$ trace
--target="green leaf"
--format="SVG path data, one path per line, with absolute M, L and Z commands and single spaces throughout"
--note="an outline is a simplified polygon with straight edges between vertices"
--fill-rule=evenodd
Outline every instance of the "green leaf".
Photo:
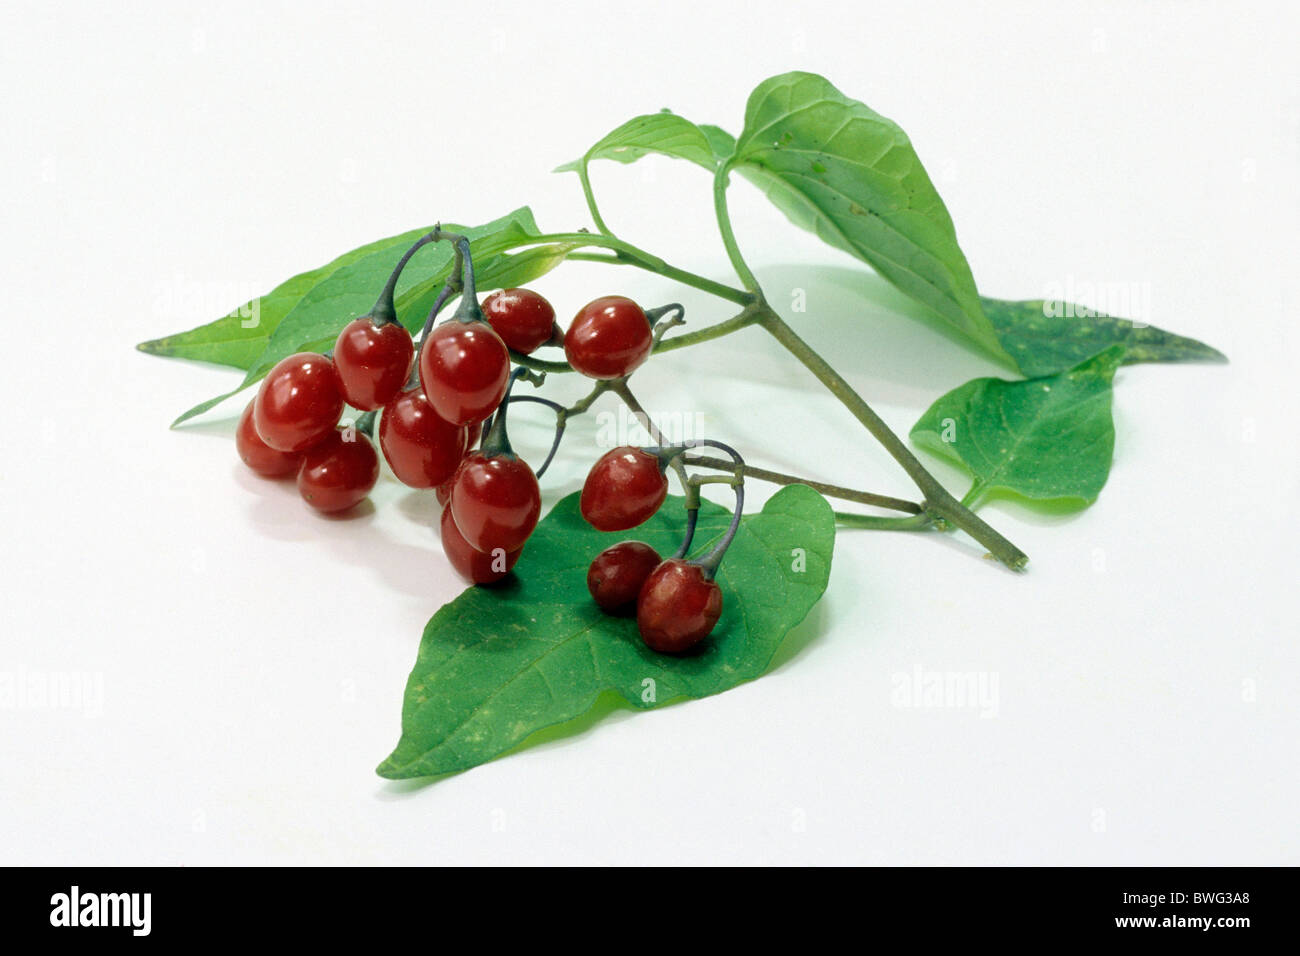
M 383 239 L 351 251 L 323 266 L 292 277 L 265 295 L 249 301 L 223 317 L 192 330 L 141 343 L 136 348 L 149 354 L 212 362 L 247 370 L 264 351 L 271 335 L 283 320 L 312 289 L 344 266 L 388 250 L 396 250 L 393 261 L 426 230 L 415 230 Z
M 209 410 L 261 379 L 280 359 L 299 351 L 321 351 L 330 347 L 345 324 L 370 309 L 396 263 L 413 242 L 433 227 L 426 227 L 376 242 L 341 257 L 329 265 L 291 280 L 284 287 L 294 283 L 294 296 L 280 298 L 273 332 L 262 336 L 259 354 L 249 363 L 244 380 L 232 391 L 198 404 L 173 421 L 173 427 Z M 467 227 L 448 224 L 445 229 L 469 236 L 480 291 L 529 282 L 558 265 L 575 246 L 566 244 L 550 244 L 507 255 L 505 251 L 540 234 L 530 209 L 524 207 L 482 226 Z M 438 243 L 424 248 L 405 270 L 397 288 L 396 305 L 404 326 L 418 331 L 454 264 L 454 251 L 448 243 Z
M 1136 325 L 1130 320 L 1092 312 L 1085 307 L 1057 301 L 1010 301 L 983 297 L 980 302 L 996 331 L 1000 342 L 1024 375 L 1031 377 L 1049 375 L 1067 369 L 1113 345 L 1125 346 L 1124 363 L 1198 361 L 1227 361 L 1221 352 L 1199 341 L 1150 326 Z
M 1062 499 L 1087 505 L 1095 501 L 1107 479 L 1113 453 L 1112 379 L 1125 354 L 1123 346 L 1114 346 L 1077 366 L 1055 375 L 1019 381 L 985 378 L 975 379 L 942 396 L 922 415 L 910 433 L 915 444 L 967 468 L 976 480 L 966 500 L 971 502 L 989 491 L 1004 490 L 1035 500 Z
M 744 128 L 728 165 L 756 184 L 793 223 L 871 265 L 880 275 L 939 315 L 945 322 L 1000 358 L 1005 358 L 992 325 L 984 315 L 968 263 L 958 244 L 951 218 L 904 131 L 896 124 L 842 93 L 822 77 L 796 71 L 768 79 L 754 90 L 747 104 Z
M 653 153 L 687 160 L 712 171 L 716 169 L 718 158 L 716 146 L 726 145 L 716 134 L 727 135 L 715 127 L 710 135 L 701 127 L 671 112 L 661 112 L 634 117 L 609 133 L 590 148 L 581 158 L 558 167 L 555 172 L 580 171 L 594 159 L 607 159 L 627 164 Z
M 699 127 L 708 140 L 716 160 L 720 162 L 730 158 L 734 153 L 736 144 L 735 137 L 726 131 L 717 126 L 708 124 L 700 124 Z
M 826 500 L 806 486 L 789 486 L 772 497 L 760 513 L 745 517 L 718 575 L 724 598 L 723 616 L 700 652 L 680 657 L 651 652 L 639 639 L 634 619 L 605 616 L 592 602 L 585 586 L 586 569 L 596 553 L 618 540 L 636 537 L 667 555 L 677 548 L 685 521 L 680 498 L 671 498 L 650 522 L 626 534 L 597 533 L 580 517 L 577 493 L 560 501 L 536 530 L 514 575 L 494 588 L 470 588 L 437 612 L 426 628 L 404 698 L 401 740 L 377 772 L 388 779 L 427 776 L 468 769 L 516 747 L 536 732 L 587 713 L 602 694 L 612 692 L 637 709 L 650 709 L 678 699 L 709 696 L 759 676 L 768 668 L 785 635 L 806 616 L 826 588 L 833 548 L 835 518 Z M 698 550 L 721 534 L 729 520 L 728 511 L 704 501 L 696 538 Z

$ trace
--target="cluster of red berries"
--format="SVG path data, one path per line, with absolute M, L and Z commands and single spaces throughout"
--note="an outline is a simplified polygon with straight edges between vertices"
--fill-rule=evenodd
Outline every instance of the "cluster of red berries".
M 535 472 L 511 450 L 505 424 L 511 387 L 525 369 L 511 373 L 511 353 L 526 355 L 545 345 L 563 346 L 569 366 L 593 380 L 624 380 L 651 355 L 657 318 L 675 305 L 647 313 L 625 296 L 604 296 L 584 306 L 561 335 L 551 303 L 530 289 L 504 289 L 477 303 L 467 239 L 436 230 L 416 243 L 399 262 L 373 310 L 344 327 L 330 354 L 297 353 L 274 366 L 239 421 L 236 449 L 249 468 L 266 477 L 296 476 L 300 494 L 311 507 L 326 513 L 344 512 L 364 499 L 379 479 L 379 459 L 371 439 L 378 415 L 377 441 L 394 475 L 408 487 L 434 489 L 442 510 L 440 527 L 443 549 L 456 571 L 475 584 L 490 584 L 510 574 L 541 515 L 540 490 Z M 687 536 L 678 554 L 665 560 L 644 542 L 626 541 L 605 550 L 593 561 L 586 580 L 597 605 L 613 614 L 635 610 L 642 639 L 656 651 L 683 652 L 708 635 L 719 618 L 723 599 L 713 576 L 735 529 L 741 505 L 739 488 L 736 515 L 729 535 L 702 560 L 686 561 L 698 511 L 689 508 Z M 646 450 L 623 446 L 602 456 L 589 473 L 581 497 L 581 513 L 600 531 L 623 531 L 643 524 L 663 505 L 668 489 L 665 468 L 684 448 Z M 396 317 L 393 296 L 398 276 L 419 246 L 441 238 L 455 241 L 462 272 L 449 280 L 429 316 L 418 346 Z M 434 326 L 439 309 L 453 292 L 463 296 L 453 318 Z M 348 406 L 363 413 L 356 423 L 339 424 Z
M 687 536 L 678 554 L 664 560 L 650 544 L 634 540 L 620 542 L 599 553 L 588 568 L 587 587 L 596 603 L 609 614 L 635 613 L 639 632 L 646 645 L 659 652 L 678 653 L 691 649 L 712 631 L 722 611 L 722 593 L 713 576 L 730 537 L 703 561 L 684 560 L 694 531 L 694 516 L 691 512 Z M 648 450 L 623 445 L 604 454 L 589 471 L 580 499 L 580 512 L 593 527 L 606 532 L 629 530 L 647 521 L 664 502 L 668 489 L 665 465 L 683 449 L 668 449 L 657 455 Z

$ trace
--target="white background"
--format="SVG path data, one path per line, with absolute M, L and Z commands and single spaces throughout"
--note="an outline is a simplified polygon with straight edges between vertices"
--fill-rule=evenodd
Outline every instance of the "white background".
M 12 700 L 0 714 L 0 863 L 22 863 L 1297 863 L 1296 340 L 1300 133 L 1294 5 L 1182 3 L 970 5 L 766 4 L 257 4 L 196 6 L 5 4 L 0 35 L 0 255 L 5 281 L 0 447 L 0 669 L 12 682 L 67 673 L 102 680 L 102 706 L 52 709 Z M 335 522 L 311 515 L 289 486 L 255 480 L 237 463 L 231 439 L 236 401 L 180 432 L 166 429 L 177 412 L 234 384 L 236 372 L 137 354 L 134 343 L 208 321 L 250 296 L 359 244 L 440 219 L 477 223 L 529 202 L 546 229 L 586 224 L 576 178 L 548 173 L 629 116 L 665 107 L 738 131 L 748 90 L 768 74 L 813 69 L 905 126 L 946 200 L 983 293 L 1014 298 L 1132 286 L 1150 296 L 1150 321 L 1216 344 L 1232 364 L 1125 367 L 1117 379 L 1115 469 L 1097 505 L 1068 517 L 996 502 L 985 514 L 1033 557 L 1024 577 L 1000 571 L 966 538 L 842 531 L 828 592 L 768 677 L 717 697 L 640 715 L 620 710 L 578 732 L 429 786 L 385 783 L 372 772 L 397 739 L 402 691 L 425 619 L 459 590 L 428 527 L 435 505 L 386 476 L 359 517 Z M 944 390 L 999 369 L 927 324 L 855 261 L 794 230 L 743 181 L 732 187 L 737 234 L 775 303 L 901 432 Z M 908 495 L 908 481 L 841 408 L 760 330 L 653 362 L 637 379 L 652 410 L 702 410 L 711 431 L 766 463 L 861 487 Z M 655 159 L 593 170 L 607 221 L 635 242 L 709 275 L 729 276 L 711 219 L 708 176 L 688 164 Z M 686 302 L 695 326 L 728 316 L 725 307 L 647 275 L 576 264 L 537 283 L 565 315 L 605 291 Z M 917 669 L 997 679 L 996 707 L 904 708 L 894 693 Z M 591 454 L 591 421 L 575 425 L 546 491 L 548 504 L 578 487 Z M 789 313 L 794 289 L 807 291 L 808 313 Z M 962 476 L 936 469 L 960 493 Z

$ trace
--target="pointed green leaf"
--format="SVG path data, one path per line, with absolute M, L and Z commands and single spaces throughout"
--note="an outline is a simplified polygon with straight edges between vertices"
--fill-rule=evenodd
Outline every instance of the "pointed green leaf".
M 271 335 L 282 321 L 312 289 L 344 266 L 388 250 L 396 250 L 395 259 L 426 230 L 414 230 L 380 240 L 351 251 L 323 266 L 292 277 L 265 295 L 249 301 L 222 318 L 191 330 L 140 343 L 136 348 L 150 354 L 212 362 L 247 370 L 264 351 Z
M 884 278 L 940 316 L 948 324 L 999 358 L 1005 358 L 992 325 L 983 314 L 971 271 L 957 240 L 951 218 L 904 131 L 895 123 L 845 95 L 819 75 L 797 72 L 769 78 L 756 88 L 748 101 L 744 127 L 728 165 L 756 184 L 792 222 L 871 265 Z
M 1085 307 L 1063 302 L 1038 300 L 1012 301 L 982 297 L 981 302 L 997 333 L 1000 342 L 1025 376 L 1032 377 L 1048 375 L 1067 369 L 1113 345 L 1125 346 L 1124 363 L 1199 361 L 1227 361 L 1223 354 L 1204 343 L 1151 326 L 1135 325 L 1132 321 L 1094 312 Z
M 556 172 L 579 171 L 594 159 L 607 159 L 627 164 L 653 153 L 687 160 L 712 171 L 717 167 L 716 145 L 724 143 L 716 135 L 722 132 L 714 127 L 715 133 L 710 135 L 697 125 L 671 112 L 661 112 L 635 117 L 609 133 L 590 148 L 582 158 L 557 167 Z
M 1125 354 L 1122 346 L 1114 346 L 1076 367 L 1052 376 L 1016 381 L 987 378 L 974 379 L 941 397 L 922 415 L 910 433 L 918 446 L 965 467 L 976 478 L 968 501 L 991 491 L 1004 490 L 1032 499 L 1065 499 L 1088 505 L 1096 499 L 1108 477 L 1113 452 L 1112 379 Z
M 584 582 L 590 559 L 615 541 L 631 538 L 647 541 L 665 555 L 675 550 L 684 526 L 681 499 L 673 497 L 649 523 L 624 534 L 601 534 L 580 517 L 577 493 L 562 500 L 538 526 L 512 578 L 493 588 L 469 588 L 430 620 L 405 692 L 401 741 L 377 771 L 388 778 L 427 776 L 468 769 L 517 746 L 535 732 L 585 714 L 603 693 L 612 692 L 636 708 L 649 709 L 675 700 L 713 695 L 763 674 L 786 634 L 804 618 L 826 588 L 834 541 L 834 516 L 826 500 L 806 486 L 791 486 L 773 496 L 760 513 L 746 516 L 718 576 L 724 598 L 723 617 L 697 653 L 681 656 L 659 655 L 642 644 L 633 619 L 606 616 L 592 603 Z M 730 519 L 727 511 L 705 501 L 700 514 L 696 551 L 721 534 Z

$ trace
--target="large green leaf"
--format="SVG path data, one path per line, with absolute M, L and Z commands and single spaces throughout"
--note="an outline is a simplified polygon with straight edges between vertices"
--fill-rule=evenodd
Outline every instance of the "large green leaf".
M 1202 342 L 1151 326 L 1136 325 L 1130 320 L 1093 312 L 1081 306 L 1055 301 L 1011 301 L 981 297 L 981 304 L 997 333 L 1000 343 L 1025 376 L 1036 377 L 1053 374 L 1069 368 L 1113 345 L 1125 346 L 1124 362 L 1227 361 L 1223 354 Z
M 278 321 L 256 357 L 248 364 L 244 380 L 231 391 L 194 406 L 175 419 L 173 427 L 207 411 L 261 379 L 281 359 L 298 351 L 321 351 L 330 347 L 345 324 L 370 309 L 400 256 L 421 235 L 428 231 L 427 227 L 374 243 L 338 259 L 328 267 L 295 278 L 297 298 Z M 530 281 L 558 265 L 573 246 L 549 244 L 508 255 L 505 251 L 540 234 L 530 209 L 524 207 L 481 226 L 444 225 L 444 229 L 469 236 L 479 288 L 483 290 Z M 405 270 L 398 285 L 396 303 L 401 320 L 411 330 L 419 329 L 453 266 L 454 250 L 448 243 L 439 243 L 425 247 Z
M 975 379 L 942 396 L 923 414 L 910 433 L 915 444 L 967 468 L 976 480 L 966 500 L 973 501 L 989 491 L 1004 490 L 1032 499 L 1063 499 L 1084 505 L 1094 502 L 1107 480 L 1113 453 L 1112 379 L 1125 354 L 1123 346 L 1113 346 L 1091 359 L 1056 375 L 1019 381 L 985 378 Z
M 871 265 L 880 275 L 939 315 L 944 321 L 998 357 L 1004 357 L 994 330 L 982 311 L 976 287 L 948 212 L 906 135 L 897 124 L 843 94 L 823 77 L 795 71 L 763 81 L 749 97 L 743 130 L 728 165 L 756 184 L 792 222 Z
M 699 652 L 681 657 L 657 654 L 640 642 L 634 620 L 606 616 L 592 603 L 585 586 L 586 569 L 596 553 L 619 539 L 637 538 L 671 554 L 680 540 L 684 519 L 680 498 L 673 497 L 649 523 L 624 534 L 601 534 L 580 518 L 577 493 L 562 500 L 538 526 L 513 577 L 493 588 L 470 588 L 436 613 L 427 626 L 405 694 L 401 741 L 377 771 L 389 779 L 434 775 L 471 768 L 520 744 L 535 732 L 588 713 L 602 693 L 612 692 L 636 708 L 649 709 L 679 699 L 713 695 L 764 673 L 786 634 L 808 613 L 826 588 L 834 541 L 834 516 L 825 499 L 804 485 L 778 491 L 758 514 L 746 516 L 718 576 L 725 600 L 722 618 Z M 724 509 L 706 502 L 699 519 L 698 548 L 721 534 L 730 518 Z
M 651 152 L 687 160 L 712 171 L 716 168 L 718 157 L 714 144 L 726 145 L 716 134 L 722 132 L 715 127 L 712 136 L 697 125 L 673 113 L 665 111 L 635 117 L 612 131 L 596 143 L 579 159 L 557 167 L 556 172 L 580 171 L 594 159 L 607 159 L 630 164 Z
M 290 278 L 265 295 L 249 301 L 223 317 L 191 330 L 140 343 L 137 348 L 151 354 L 212 362 L 247 370 L 265 350 L 268 340 L 284 318 L 319 284 L 344 266 L 389 251 L 394 251 L 393 261 L 426 230 L 415 230 L 389 237 L 351 251 L 323 266 Z

